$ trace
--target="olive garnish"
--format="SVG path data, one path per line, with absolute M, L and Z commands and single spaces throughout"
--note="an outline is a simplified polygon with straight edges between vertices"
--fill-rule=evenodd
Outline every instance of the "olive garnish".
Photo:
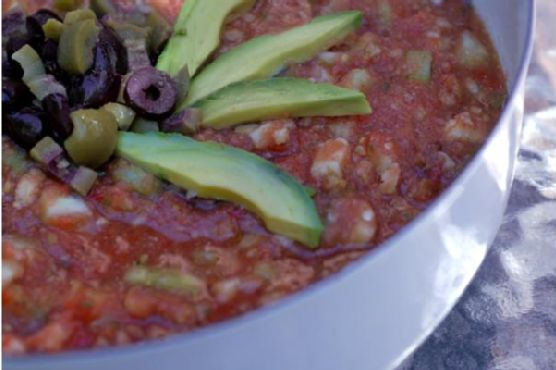
M 47 24 L 48 20 L 53 19 L 58 21 L 61 22 L 63 21 L 61 17 L 59 15 L 52 11 L 48 9 L 41 9 L 31 16 L 31 17 L 37 20 L 41 26 Z
M 40 49 L 40 55 L 44 65 L 46 73 L 56 76 L 57 78 L 63 74 L 63 72 L 57 62 L 57 58 L 58 44 L 56 41 L 50 39 L 46 39 Z
M 10 113 L 18 110 L 22 108 L 27 105 L 30 105 L 33 99 L 33 97 L 29 89 L 23 82 L 12 79 L 6 78 L 2 78 L 2 108 L 5 113 Z
M 105 26 L 103 26 L 98 36 L 95 57 L 95 70 L 112 70 L 121 75 L 125 75 L 128 70 L 127 52 L 121 39 L 113 30 Z
M 109 71 L 104 70 L 98 71 L 95 70 L 86 74 L 83 78 L 80 86 L 76 90 L 78 104 L 84 107 L 92 107 L 97 108 L 111 101 L 115 101 L 119 93 L 121 82 L 121 76 L 115 74 Z
M 98 110 L 88 109 L 71 112 L 71 117 L 74 127 L 72 135 L 64 142 L 64 146 L 74 163 L 92 168 L 96 168 L 105 163 L 112 155 L 116 147 L 118 135 L 118 125 L 114 116 L 110 112 L 100 109 Z
M 70 186 L 76 191 L 82 195 L 86 195 L 93 186 L 97 179 L 98 174 L 89 168 L 82 166 L 78 166 L 70 162 L 68 157 L 64 152 L 61 146 L 50 137 L 45 137 L 38 142 L 30 151 L 30 156 L 46 170 L 51 174 Z
M 53 138 L 60 142 L 61 142 L 71 135 L 73 130 L 73 124 L 70 117 L 70 106 L 67 97 L 61 94 L 57 93 L 55 94 L 51 94 L 45 97 L 42 101 L 42 105 L 47 114 Z
M 40 9 L 35 14 L 25 17 L 25 25 L 28 37 L 30 38 L 31 45 L 36 47 L 40 47 L 42 42 L 44 41 L 45 35 L 43 27 L 50 19 L 52 19 L 62 23 L 62 19 L 55 13 L 47 9 Z
M 5 124 L 5 129 L 9 136 L 18 144 L 24 148 L 29 149 L 33 147 L 40 139 L 46 136 L 45 113 L 33 107 L 26 107 L 20 111 L 8 114 Z
M 15 36 L 18 36 L 26 33 L 25 20 L 25 15 L 20 10 L 14 10 L 16 11 L 11 11 L 2 17 L 2 29 L 3 45 L 4 43 L 4 39 L 9 39 Z
M 23 70 L 20 65 L 11 58 L 11 56 L 8 56 L 7 52 L 2 52 L 2 76 L 11 78 L 19 80 L 23 77 Z
M 44 32 L 41 24 L 38 19 L 32 16 L 27 16 L 25 22 L 27 31 L 27 35 L 29 39 L 27 43 L 31 45 L 36 48 L 40 47 L 42 42 L 44 41 Z
M 129 105 L 141 115 L 153 119 L 161 118 L 169 114 L 176 104 L 178 93 L 176 85 L 172 78 L 168 75 L 159 71 L 151 66 L 146 66 L 133 72 L 128 79 L 126 84 L 124 96 L 127 104 Z

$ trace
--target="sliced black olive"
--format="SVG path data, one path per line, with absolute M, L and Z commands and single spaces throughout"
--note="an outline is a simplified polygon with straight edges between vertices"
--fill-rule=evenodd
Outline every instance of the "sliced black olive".
M 75 107 L 79 108 L 81 107 L 83 98 L 82 87 L 84 76 L 66 74 L 64 78 L 58 80 L 62 81 L 67 90 L 67 93 L 70 104 L 71 107 Z
M 44 39 L 44 32 L 42 28 L 42 25 L 37 18 L 35 18 L 32 16 L 27 16 L 26 19 L 26 24 L 27 34 L 30 40 L 29 44 L 36 48 L 41 45 Z
M 73 124 L 70 117 L 70 106 L 67 97 L 61 94 L 50 94 L 42 100 L 43 109 L 45 110 L 53 137 L 56 141 L 61 142 L 71 135 L 73 131 Z
M 7 133 L 16 143 L 24 148 L 29 149 L 33 147 L 38 141 L 46 135 L 45 118 L 44 113 L 34 108 L 28 107 L 20 111 L 8 114 L 5 124 L 5 128 Z
M 72 105 L 76 105 L 89 108 L 97 108 L 109 102 L 117 100 L 121 84 L 121 76 L 105 70 L 101 71 L 93 70 L 84 76 L 79 87 L 75 89 L 73 93 L 77 95 L 72 100 Z
M 20 80 L 23 76 L 23 70 L 20 65 L 16 62 L 12 60 L 12 58 L 8 56 L 7 52 L 3 51 L 2 56 L 2 76 Z
M 111 29 L 114 33 L 118 35 L 123 44 L 127 56 L 128 70 L 133 70 L 143 68 L 141 67 L 152 65 L 148 51 L 147 40 L 150 28 L 144 26 L 140 26 L 126 21 L 122 22 L 117 15 L 107 15 L 102 18 L 102 23 L 107 27 Z
M 110 49 L 105 45 L 100 45 L 98 42 L 95 51 L 95 57 L 93 66 L 93 70 L 100 71 L 106 71 L 110 72 L 115 73 L 116 69 L 116 61 Z
M 46 24 L 49 19 L 54 19 L 60 22 L 63 22 L 63 20 L 59 15 L 52 11 L 48 9 L 40 9 L 33 15 L 31 16 L 34 18 L 39 22 L 41 26 L 45 24 Z
M 161 118 L 169 114 L 176 104 L 178 93 L 176 85 L 170 76 L 162 72 L 151 66 L 147 66 L 134 71 L 128 78 L 124 93 L 124 97 L 128 105 L 141 115 L 145 117 L 154 119 Z
M 4 113 L 10 113 L 18 110 L 22 108 L 27 105 L 31 105 L 33 98 L 33 96 L 27 86 L 23 82 L 6 78 L 2 78 L 2 108 Z
M 49 19 L 54 19 L 58 21 L 62 21 L 62 19 L 56 14 L 46 9 L 41 9 L 34 14 L 26 17 L 25 20 L 25 24 L 28 37 L 29 37 L 30 43 L 34 48 L 40 49 L 44 40 L 45 36 L 44 31 L 42 27 Z
M 27 44 L 33 47 L 31 38 L 26 34 L 22 34 L 24 35 L 16 36 L 12 37 L 8 39 L 6 46 L 6 50 L 9 57 L 11 58 L 12 54 L 16 52 L 21 49 L 21 48 Z
M 64 74 L 62 70 L 57 62 L 58 43 L 51 39 L 46 39 L 40 49 L 40 55 L 44 65 L 47 74 L 51 74 L 58 78 L 60 75 Z
M 40 50 L 41 59 L 45 62 L 55 62 L 57 58 L 58 43 L 54 40 L 48 39 L 43 44 Z
M 18 11 L 11 11 L 2 17 L 2 76 L 20 79 L 23 75 L 23 71 L 18 63 L 12 60 L 11 55 L 22 47 L 28 40 L 26 27 L 25 16 L 22 11 L 16 10 Z
M 121 39 L 114 31 L 107 27 L 102 27 L 98 37 L 95 55 L 95 70 L 108 70 L 109 67 L 118 74 L 123 75 L 127 74 L 128 67 L 127 52 Z
M 27 32 L 26 28 L 25 15 L 20 11 L 12 11 L 2 17 L 2 44 L 4 48 L 6 41 L 14 37 L 18 37 L 23 35 Z

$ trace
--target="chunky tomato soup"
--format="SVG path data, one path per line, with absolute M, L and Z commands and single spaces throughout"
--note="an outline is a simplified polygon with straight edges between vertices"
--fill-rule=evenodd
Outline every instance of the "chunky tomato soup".
M 340 43 L 304 63 L 288 65 L 280 74 L 354 89 L 364 93 L 374 112 L 368 115 L 327 118 L 284 118 L 219 130 L 207 128 L 194 133 L 194 139 L 216 141 L 258 154 L 315 191 L 314 200 L 324 228 L 318 248 L 310 249 L 285 237 L 271 234 L 256 215 L 234 203 L 198 198 L 195 193 L 175 187 L 117 157 L 101 168 L 98 182 L 85 197 L 41 170 L 20 147 L 5 136 L 2 142 L 2 264 L 3 352 L 12 355 L 123 345 L 184 332 L 241 315 L 292 294 L 336 272 L 382 243 L 412 220 L 456 178 L 496 124 L 506 96 L 505 82 L 497 57 L 483 25 L 466 0 L 258 0 L 251 10 L 237 15 L 226 24 L 219 47 L 211 59 L 258 35 L 276 33 L 307 23 L 319 15 L 353 9 L 363 11 L 363 25 Z M 179 11 L 180 2 L 152 1 L 172 20 Z

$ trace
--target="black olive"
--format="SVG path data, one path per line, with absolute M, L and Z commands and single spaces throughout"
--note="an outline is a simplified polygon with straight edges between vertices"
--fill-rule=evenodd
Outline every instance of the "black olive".
M 109 102 L 117 100 L 121 84 L 121 76 L 120 76 L 109 71 L 99 71 L 93 70 L 85 75 L 81 81 L 81 85 L 71 91 L 75 95 L 72 100 L 72 105 L 76 105 L 82 107 L 97 108 Z
M 3 40 L 7 40 L 13 37 L 17 37 L 22 35 L 26 33 L 25 16 L 22 12 L 18 11 L 9 12 L 9 13 L 2 17 L 2 36 Z
M 70 108 L 68 100 L 64 95 L 58 94 L 51 94 L 42 100 L 42 106 L 46 113 L 50 125 L 50 129 L 52 136 L 56 141 L 61 142 L 71 135 L 73 131 L 73 124 L 70 115 Z
M 110 47 L 103 43 L 97 42 L 97 45 L 95 49 L 95 56 L 93 69 L 97 71 L 103 71 L 116 72 L 116 61 Z
M 47 23 L 48 20 L 53 19 L 54 19 L 60 22 L 63 22 L 63 20 L 59 15 L 48 9 L 39 9 L 36 13 L 31 16 L 37 20 L 41 26 Z
M 24 35 L 16 36 L 12 37 L 8 39 L 6 47 L 7 55 L 11 58 L 12 54 L 16 52 L 21 49 L 21 48 L 27 44 L 28 44 L 33 47 L 32 43 L 32 39 L 26 34 L 22 34 Z
M 82 100 L 83 100 L 82 95 L 82 84 L 84 76 L 67 74 L 63 77 L 58 79 L 66 88 L 67 93 L 71 107 L 81 108 Z
M 129 77 L 125 88 L 124 97 L 128 105 L 141 115 L 147 118 L 155 119 L 162 118 L 170 113 L 176 104 L 178 93 L 176 85 L 172 78 L 168 75 L 151 66 L 146 66 L 134 71 Z
M 22 108 L 27 105 L 31 105 L 33 98 L 33 96 L 27 86 L 23 83 L 19 81 L 6 78 L 2 78 L 2 110 L 6 113 L 10 113 L 18 110 Z
M 50 39 L 46 39 L 48 40 L 45 40 L 40 50 L 41 59 L 45 62 L 52 62 L 56 61 L 57 57 L 58 47 L 58 43 L 54 40 Z
M 45 67 L 46 73 L 53 75 L 58 78 L 64 73 L 59 65 L 57 61 L 58 43 L 51 39 L 45 39 L 40 50 L 40 55 L 42 60 Z
M 27 34 L 30 40 L 30 45 L 39 50 L 41 44 L 44 40 L 44 32 L 40 23 L 38 19 L 32 16 L 28 16 L 26 19 L 26 24 Z
M 57 14 L 47 9 L 41 9 L 32 15 L 26 17 L 25 22 L 27 33 L 31 41 L 31 45 L 39 51 L 43 48 L 44 39 L 45 37 L 44 32 L 42 26 L 47 23 L 48 19 L 54 19 L 60 22 L 64 21 L 57 15 Z
M 34 108 L 28 107 L 20 111 L 8 114 L 5 124 L 5 128 L 8 135 L 18 144 L 24 148 L 30 149 L 42 138 L 47 135 L 47 131 L 45 125 L 44 126 L 45 118 L 44 113 Z
M 18 50 L 26 44 L 30 42 L 26 28 L 25 15 L 19 11 L 12 11 L 2 17 L 2 74 L 4 77 L 21 78 L 23 75 L 23 71 L 20 65 L 16 62 L 12 60 L 12 54 Z
M 11 57 L 8 57 L 7 53 L 3 52 L 2 57 L 2 76 L 7 77 L 15 79 L 21 79 L 23 76 L 23 70 L 21 66 L 17 62 L 13 61 Z
M 117 73 L 124 76 L 127 72 L 128 68 L 127 52 L 120 37 L 112 30 L 104 25 L 99 33 L 95 56 L 95 69 L 98 71 L 107 70 L 109 66 Z

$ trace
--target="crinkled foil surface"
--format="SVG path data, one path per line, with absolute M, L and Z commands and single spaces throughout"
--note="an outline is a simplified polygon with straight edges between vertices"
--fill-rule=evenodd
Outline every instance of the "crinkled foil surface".
M 452 312 L 426 341 L 398 370 L 434 370 L 438 369 L 459 370 L 556 370 L 556 0 L 537 0 L 537 25 L 534 57 L 526 83 L 526 113 L 523 136 L 510 200 L 501 229 L 476 277 Z

